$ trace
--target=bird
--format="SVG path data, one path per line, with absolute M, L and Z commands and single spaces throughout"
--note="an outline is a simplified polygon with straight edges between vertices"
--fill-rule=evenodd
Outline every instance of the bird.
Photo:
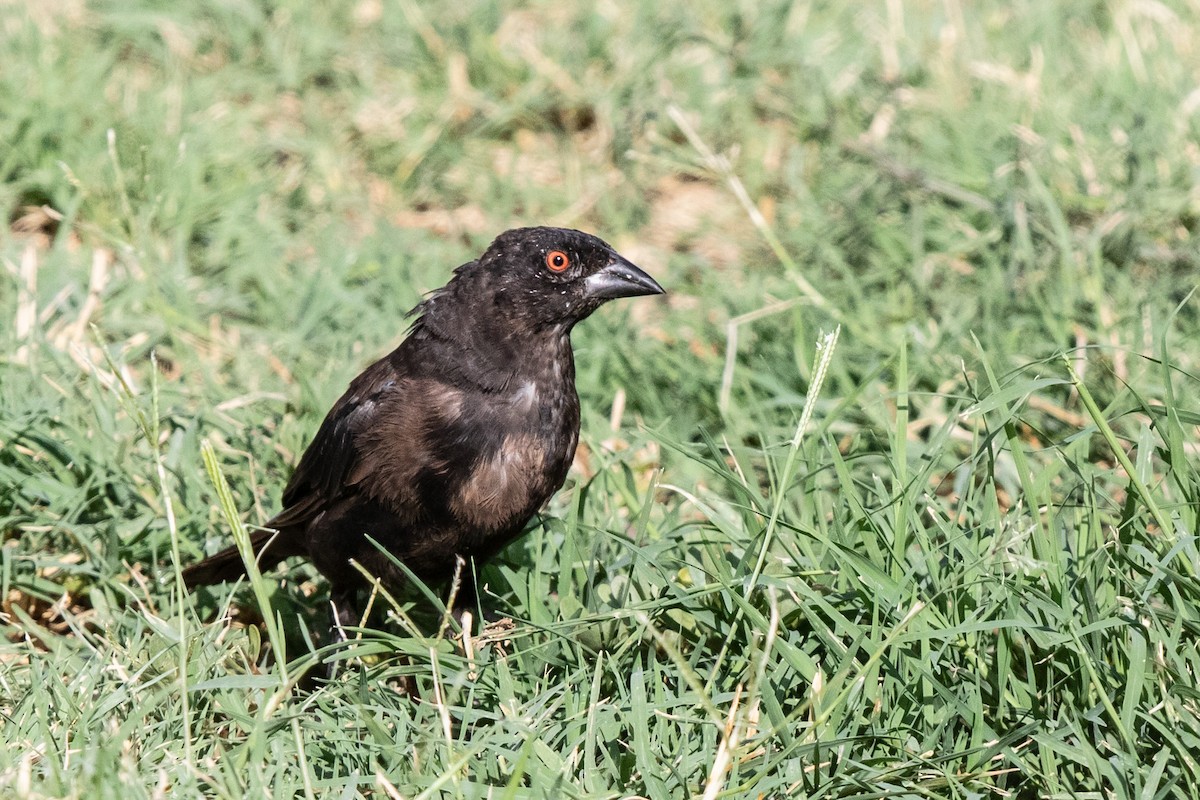
M 573 327 L 611 299 L 663 294 L 659 283 L 596 236 L 576 230 L 532 226 L 501 232 L 478 258 L 454 269 L 451 279 L 408 313 L 414 320 L 400 345 L 359 374 L 325 417 L 282 492 L 282 509 L 249 537 L 260 570 L 297 555 L 308 559 L 329 583 L 331 639 L 345 640 L 345 626 L 361 623 L 359 598 L 369 584 L 355 563 L 391 591 L 402 590 L 409 581 L 393 558 L 428 585 L 447 584 L 464 563 L 481 565 L 521 534 L 528 522 L 564 483 L 580 437 L 580 414 L 571 337 Z M 192 588 L 234 580 L 246 574 L 246 564 L 234 545 L 182 570 L 185 586 Z M 464 580 L 457 602 L 464 609 L 474 599 L 473 584 Z

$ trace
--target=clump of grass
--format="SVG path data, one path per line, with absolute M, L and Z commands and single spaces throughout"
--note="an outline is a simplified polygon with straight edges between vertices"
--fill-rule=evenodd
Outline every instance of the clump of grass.
M 0 72 L 0 200 L 10 220 L 0 241 L 0 447 L 0 731 L 0 785 L 12 796 L 679 797 L 1039 796 L 1198 797 L 1197 585 L 1196 312 L 1196 11 L 1138 4 L 1088 11 L 1054 6 L 974 8 L 893 2 L 877 8 L 650 4 L 595 12 L 469 4 L 432 15 L 415 3 L 164 9 L 154 5 L 0 9 L 6 68 Z M 288 471 L 344 382 L 403 335 L 404 312 L 504 227 L 541 221 L 594 229 L 663 280 L 668 298 L 604 310 L 576 333 L 585 440 L 570 481 L 525 538 L 469 577 L 515 626 L 457 640 L 424 596 L 374 599 L 387 624 L 339 648 L 314 640 L 325 588 L 303 564 L 194 597 L 180 592 L 177 567 L 273 512 Z M 343 662 L 338 681 L 315 685 L 304 672 L 324 658 Z

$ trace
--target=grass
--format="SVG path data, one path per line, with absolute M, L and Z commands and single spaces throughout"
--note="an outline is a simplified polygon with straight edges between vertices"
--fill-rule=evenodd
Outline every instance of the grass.
M 0 202 L 10 222 L 0 235 L 0 732 L 0 795 L 18 797 L 1069 797 L 1200 798 L 1200 461 L 1197 457 L 1200 245 L 1200 5 L 1180 3 L 689 3 L 602 5 L 586 13 L 556 3 L 177 3 L 50 0 L 0 5 Z M 194 597 L 182 593 L 177 569 L 271 516 L 290 468 L 347 380 L 403 337 L 403 313 L 505 227 L 539 222 L 583 227 L 601 234 L 668 286 L 667 298 L 613 304 L 576 331 L 584 441 L 571 478 L 530 533 L 476 575 L 491 608 L 516 620 L 505 641 L 455 642 L 422 596 L 374 599 L 394 622 L 342 649 L 318 649 L 325 584 L 304 564 Z M 314 658 L 346 659 L 339 681 L 314 689 L 298 679 Z M 420 701 L 397 691 L 415 680 Z

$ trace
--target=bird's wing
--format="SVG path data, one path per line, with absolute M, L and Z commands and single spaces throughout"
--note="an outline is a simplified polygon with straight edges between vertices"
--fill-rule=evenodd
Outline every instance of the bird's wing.
M 379 420 L 381 408 L 386 408 L 389 396 L 401 390 L 403 381 L 390 358 L 384 358 L 369 367 L 351 383 L 350 387 L 329 412 L 296 468 L 283 493 L 283 510 L 268 523 L 267 527 L 282 528 L 305 523 L 323 511 L 344 492 L 351 474 L 362 459 L 363 435 Z
M 399 520 L 414 520 L 427 513 L 431 477 L 442 483 L 455 469 L 464 469 L 472 461 L 479 436 L 464 436 L 462 412 L 472 405 L 467 393 L 445 381 L 425 375 L 415 377 L 397 351 L 372 365 L 353 381 L 347 391 L 328 414 L 299 463 L 283 494 L 283 509 L 266 527 L 279 528 L 307 524 L 333 505 L 359 496 L 378 502 Z

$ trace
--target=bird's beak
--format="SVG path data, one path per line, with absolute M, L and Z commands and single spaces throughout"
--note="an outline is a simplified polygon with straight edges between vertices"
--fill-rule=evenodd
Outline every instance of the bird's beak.
M 639 268 L 619 255 L 614 254 L 613 259 L 604 268 L 585 279 L 584 291 L 587 297 L 599 300 L 608 300 L 612 299 L 664 293 L 664 289 L 651 277 Z

